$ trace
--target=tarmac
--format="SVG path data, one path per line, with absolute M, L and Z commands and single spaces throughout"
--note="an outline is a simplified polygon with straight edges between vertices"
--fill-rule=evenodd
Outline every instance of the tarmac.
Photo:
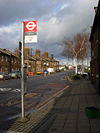
M 85 112 L 85 108 L 88 107 L 95 107 L 99 109 L 100 109 L 100 95 L 90 82 L 92 81 L 82 78 L 84 79 L 79 80 L 75 80 L 70 83 L 68 88 L 66 89 L 64 89 L 63 94 L 51 99 L 47 104 L 42 107 L 37 111 L 28 115 L 25 121 L 20 121 L 20 119 L 15 120 L 8 123 L 6 123 L 2 125 L 3 127 L 0 133 L 100 133 L 100 117 L 94 118 L 88 118 Z

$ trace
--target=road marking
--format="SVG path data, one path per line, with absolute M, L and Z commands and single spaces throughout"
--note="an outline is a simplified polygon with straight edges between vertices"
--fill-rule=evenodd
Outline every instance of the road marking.
M 37 109 L 41 108 L 50 102 L 56 97 L 57 97 L 61 96 L 64 92 L 69 86 L 70 85 L 66 85 L 64 88 L 54 94 L 48 99 L 36 106 Z
M 16 92 L 21 92 L 21 89 L 11 88 L 0 88 L 0 91 L 5 92 L 9 91 Z
M 25 97 L 29 97 L 38 96 L 38 93 L 29 93 L 25 95 Z

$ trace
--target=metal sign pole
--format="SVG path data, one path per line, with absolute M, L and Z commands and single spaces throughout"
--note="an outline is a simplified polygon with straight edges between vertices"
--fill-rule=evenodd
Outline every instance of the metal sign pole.
M 24 22 L 22 22 L 22 53 L 21 66 L 22 75 L 21 80 L 21 86 L 22 92 L 21 96 L 22 100 L 22 118 L 23 120 L 25 116 L 24 107 Z

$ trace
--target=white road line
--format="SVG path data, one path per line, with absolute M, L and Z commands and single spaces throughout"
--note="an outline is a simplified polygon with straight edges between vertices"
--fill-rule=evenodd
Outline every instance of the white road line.
M 0 88 L 0 91 L 5 92 L 9 91 L 16 92 L 21 92 L 21 89 L 11 88 Z

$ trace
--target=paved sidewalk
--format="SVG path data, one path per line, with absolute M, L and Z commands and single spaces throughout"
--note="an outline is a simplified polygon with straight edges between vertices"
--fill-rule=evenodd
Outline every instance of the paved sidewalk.
M 85 107 L 92 106 L 96 106 L 94 107 L 100 108 L 100 96 L 97 92 L 93 87 L 90 81 L 82 79 L 83 80 L 76 80 L 69 89 L 70 91 L 66 93 L 65 91 L 64 95 L 61 98 L 57 100 L 54 107 L 51 112 L 51 116 L 54 115 L 56 116 L 55 120 L 51 123 L 53 124 L 49 124 L 48 129 L 45 128 L 44 133 L 100 133 L 100 118 L 92 119 L 88 119 L 88 118 L 85 113 Z M 40 133 L 39 129 L 36 133 Z

